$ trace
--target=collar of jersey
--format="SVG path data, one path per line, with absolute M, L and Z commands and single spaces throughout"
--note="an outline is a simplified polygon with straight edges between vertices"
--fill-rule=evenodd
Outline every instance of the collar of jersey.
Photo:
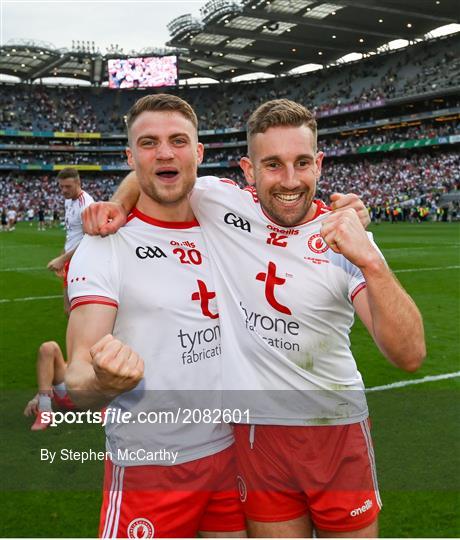
M 327 206 L 324 202 L 318 199 L 312 200 L 316 205 L 315 213 L 313 217 L 299 224 L 295 225 L 291 227 L 286 227 L 278 223 L 271 219 L 269 215 L 265 212 L 262 206 L 260 204 L 260 208 L 264 216 L 272 223 L 279 227 L 290 228 L 294 229 L 302 226 L 313 221 L 321 215 L 327 212 L 331 211 L 331 208 Z
M 144 222 L 158 227 L 170 229 L 187 229 L 195 227 L 199 227 L 199 222 L 195 219 L 191 221 L 182 222 L 166 221 L 158 220 L 143 213 L 137 208 L 133 208 L 131 212 L 128 217 L 127 222 L 131 221 L 133 218 L 137 218 Z

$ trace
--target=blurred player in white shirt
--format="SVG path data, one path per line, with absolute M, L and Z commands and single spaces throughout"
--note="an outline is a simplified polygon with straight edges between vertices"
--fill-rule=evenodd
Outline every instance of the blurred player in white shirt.
M 12 208 L 7 211 L 7 221 L 8 219 L 7 230 L 10 231 L 14 231 L 17 219 L 17 212 L 15 208 Z
M 29 208 L 27 211 L 26 216 L 27 214 L 27 219 L 29 222 L 29 226 L 32 226 L 34 219 L 35 213 L 33 208 Z
M 63 253 L 49 262 L 47 268 L 55 273 L 64 280 L 64 309 L 68 315 L 70 306 L 67 291 L 67 273 L 70 260 L 84 235 L 82 225 L 81 215 L 84 209 L 94 202 L 93 198 L 81 188 L 81 180 L 77 169 L 71 168 L 65 168 L 58 173 L 57 177 L 61 192 L 65 199 L 65 215 L 66 237 Z

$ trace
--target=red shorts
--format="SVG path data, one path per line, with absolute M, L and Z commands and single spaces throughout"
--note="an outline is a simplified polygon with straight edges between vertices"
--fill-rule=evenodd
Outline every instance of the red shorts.
M 280 522 L 294 519 L 309 513 L 316 528 L 340 532 L 359 530 L 371 524 L 376 518 L 381 507 L 381 502 L 378 489 L 373 450 L 368 420 L 351 425 L 298 427 L 263 425 L 235 425 L 235 435 L 239 476 L 238 480 L 240 496 L 246 516 L 251 520 L 265 522 Z
M 174 466 L 140 466 L 120 467 L 107 460 L 105 467 L 104 489 L 99 532 L 99 536 L 105 538 L 197 537 L 198 531 L 221 532 L 240 531 L 246 529 L 245 521 L 236 486 L 236 469 L 234 445 L 211 456 Z M 210 486 L 219 488 L 211 491 Z
M 67 281 L 70 263 L 70 260 L 69 260 L 65 262 L 63 269 L 63 284 L 64 288 L 67 288 L 68 286 L 68 281 Z

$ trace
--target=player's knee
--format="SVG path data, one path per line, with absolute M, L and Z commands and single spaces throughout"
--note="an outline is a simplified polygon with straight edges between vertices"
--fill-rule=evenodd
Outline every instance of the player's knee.
M 54 356 L 60 349 L 58 344 L 54 341 L 48 341 L 41 344 L 39 350 L 39 357 L 42 358 L 50 357 L 50 356 L 54 357 Z

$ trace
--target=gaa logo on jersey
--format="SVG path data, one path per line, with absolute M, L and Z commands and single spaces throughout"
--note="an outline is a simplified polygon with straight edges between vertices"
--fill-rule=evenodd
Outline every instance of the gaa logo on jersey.
M 167 257 L 163 250 L 157 246 L 152 247 L 148 246 L 138 246 L 135 251 L 137 257 L 141 259 L 152 258 L 156 258 Z
M 251 227 L 250 222 L 233 213 L 229 212 L 224 217 L 224 221 L 226 224 L 233 225 L 234 227 L 242 229 L 244 231 L 251 233 Z
M 329 248 L 328 244 L 326 243 L 319 233 L 310 236 L 307 243 L 308 246 L 311 251 L 317 254 L 321 254 L 327 251 Z
M 132 520 L 127 529 L 127 538 L 134 539 L 147 539 L 154 538 L 154 527 L 152 523 L 148 519 L 144 518 L 137 518 Z

